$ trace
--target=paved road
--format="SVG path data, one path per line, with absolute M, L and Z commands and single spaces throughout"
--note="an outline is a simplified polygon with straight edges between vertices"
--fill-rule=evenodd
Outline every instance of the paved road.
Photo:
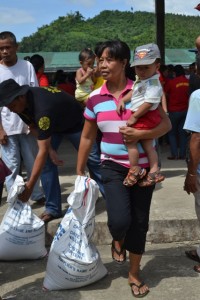
M 0 263 L 0 293 L 4 299 L 29 300 L 59 300 L 63 299 L 72 300 L 103 300 L 107 299 L 112 300 L 124 299 L 122 300 L 132 299 L 130 288 L 127 283 L 128 262 L 121 266 L 116 265 L 111 259 L 110 252 L 110 246 L 104 245 L 98 247 L 103 261 L 108 271 L 108 275 L 98 282 L 86 287 L 74 290 L 67 290 L 46 292 L 42 291 L 42 285 L 45 272 L 46 260 L 38 261 Z M 151 290 L 146 299 L 149 300 L 199 300 L 200 290 L 199 275 L 193 271 L 194 262 L 185 257 L 184 250 L 190 248 L 190 244 L 186 243 L 172 243 L 168 244 L 157 244 L 147 245 L 145 254 L 142 261 L 141 268 L 141 274 L 146 283 L 148 284 Z M 12 298 L 7 298 L 9 296 Z

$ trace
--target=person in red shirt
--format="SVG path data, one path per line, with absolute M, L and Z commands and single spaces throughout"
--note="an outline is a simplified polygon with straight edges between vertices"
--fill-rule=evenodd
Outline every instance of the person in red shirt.
M 75 96 L 75 93 L 76 85 L 71 82 L 70 83 L 69 77 L 68 75 L 63 73 L 58 79 L 57 82 L 57 88 L 58 88 L 65 91 L 66 92 L 73 96 Z
M 30 61 L 32 64 L 35 70 L 38 81 L 39 86 L 44 87 L 50 86 L 49 85 L 49 81 L 47 75 L 45 74 L 44 73 L 45 64 L 44 59 L 41 55 L 37 54 L 33 54 L 35 55 L 31 56 Z
M 175 78 L 168 81 L 165 86 L 165 95 L 166 93 L 168 111 L 170 120 L 171 120 L 172 128 L 168 135 L 171 153 L 171 156 L 167 159 L 185 159 L 186 153 L 187 135 L 183 128 L 187 112 L 188 107 L 189 95 L 189 80 L 186 78 L 184 68 L 180 65 L 176 65 L 174 68 Z

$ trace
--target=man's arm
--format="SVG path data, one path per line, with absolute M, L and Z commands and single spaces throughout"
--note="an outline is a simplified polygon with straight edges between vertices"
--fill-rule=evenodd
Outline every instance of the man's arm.
M 39 149 L 33 167 L 29 180 L 26 182 L 25 186 L 25 190 L 19 195 L 19 199 L 24 202 L 27 202 L 29 199 L 31 195 L 35 184 L 39 177 L 41 173 L 47 158 L 48 152 L 49 154 L 49 149 L 51 148 L 50 144 L 51 138 L 49 138 L 45 140 L 38 140 L 38 145 Z
M 190 152 L 190 159 L 188 163 L 188 172 L 186 176 L 184 187 L 184 189 L 188 194 L 193 193 L 195 193 L 197 190 L 197 169 L 198 165 L 200 162 L 200 133 L 192 133 L 189 146 Z
M 4 129 L 2 123 L 2 119 L 1 114 L 3 107 L 1 107 L 0 110 L 0 145 L 6 145 L 8 141 L 8 137 L 7 134 Z
M 2 125 L 1 120 L 0 121 L 0 144 L 2 145 L 6 145 L 8 141 L 8 137 L 7 134 L 4 129 Z

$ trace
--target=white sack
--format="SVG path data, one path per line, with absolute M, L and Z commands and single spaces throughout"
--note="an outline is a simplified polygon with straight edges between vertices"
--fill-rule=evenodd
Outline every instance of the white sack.
M 17 176 L 15 181 L 9 192 L 7 200 L 9 206 L 4 216 L 0 226 L 0 260 L 15 260 L 34 259 L 38 259 L 45 256 L 47 252 L 45 248 L 45 229 L 44 222 L 40 219 L 33 213 L 30 205 L 28 202 L 24 203 L 20 201 L 17 197 L 24 189 L 24 182 L 22 176 Z
M 101 260 L 99 252 L 91 240 L 95 224 L 95 204 L 99 194 L 99 188 L 95 181 L 84 176 L 77 176 L 75 183 L 75 189 L 69 196 L 67 200 L 70 206 L 59 227 L 52 243 L 48 259 L 47 267 L 43 285 L 46 289 L 51 290 L 70 289 L 82 287 L 92 283 L 100 279 L 106 275 L 107 271 Z

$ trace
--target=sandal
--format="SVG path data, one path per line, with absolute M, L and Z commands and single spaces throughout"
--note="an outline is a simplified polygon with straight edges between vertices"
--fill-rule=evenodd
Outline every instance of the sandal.
M 138 166 L 136 166 L 131 168 L 130 167 L 128 174 L 123 182 L 124 185 L 130 187 L 134 185 L 138 182 L 138 180 L 142 179 L 146 174 L 146 170 Z
M 159 182 L 163 181 L 165 178 L 166 177 L 159 172 L 161 171 L 157 171 L 153 173 L 151 173 L 149 172 L 146 177 L 138 182 L 138 185 L 141 187 L 146 187 L 154 185 Z
M 188 250 L 190 251 L 185 251 L 186 256 L 191 259 L 200 263 L 200 257 L 198 255 L 196 250 Z
M 47 223 L 53 220 L 58 218 L 59 217 L 55 217 L 49 213 L 45 212 L 43 213 L 38 217 L 43 221 L 45 222 L 43 223 Z
M 139 298 L 145 297 L 149 292 L 149 290 L 147 290 L 143 293 L 140 292 L 140 290 L 145 284 L 143 281 L 141 284 L 137 284 L 133 282 L 130 282 L 129 284 L 131 288 L 132 294 L 134 297 Z M 138 294 L 136 294 L 132 288 L 134 286 L 136 286 L 138 289 Z
M 117 262 L 119 264 L 124 264 L 126 261 L 126 251 L 122 246 L 122 249 L 120 250 L 118 250 L 115 248 L 114 241 L 112 241 L 111 252 L 112 253 L 112 257 L 113 261 Z M 123 260 L 116 259 L 114 255 L 115 254 L 117 254 L 120 258 L 121 254 L 123 256 Z
M 200 265 L 195 265 L 194 267 L 194 271 L 198 273 L 200 273 Z

